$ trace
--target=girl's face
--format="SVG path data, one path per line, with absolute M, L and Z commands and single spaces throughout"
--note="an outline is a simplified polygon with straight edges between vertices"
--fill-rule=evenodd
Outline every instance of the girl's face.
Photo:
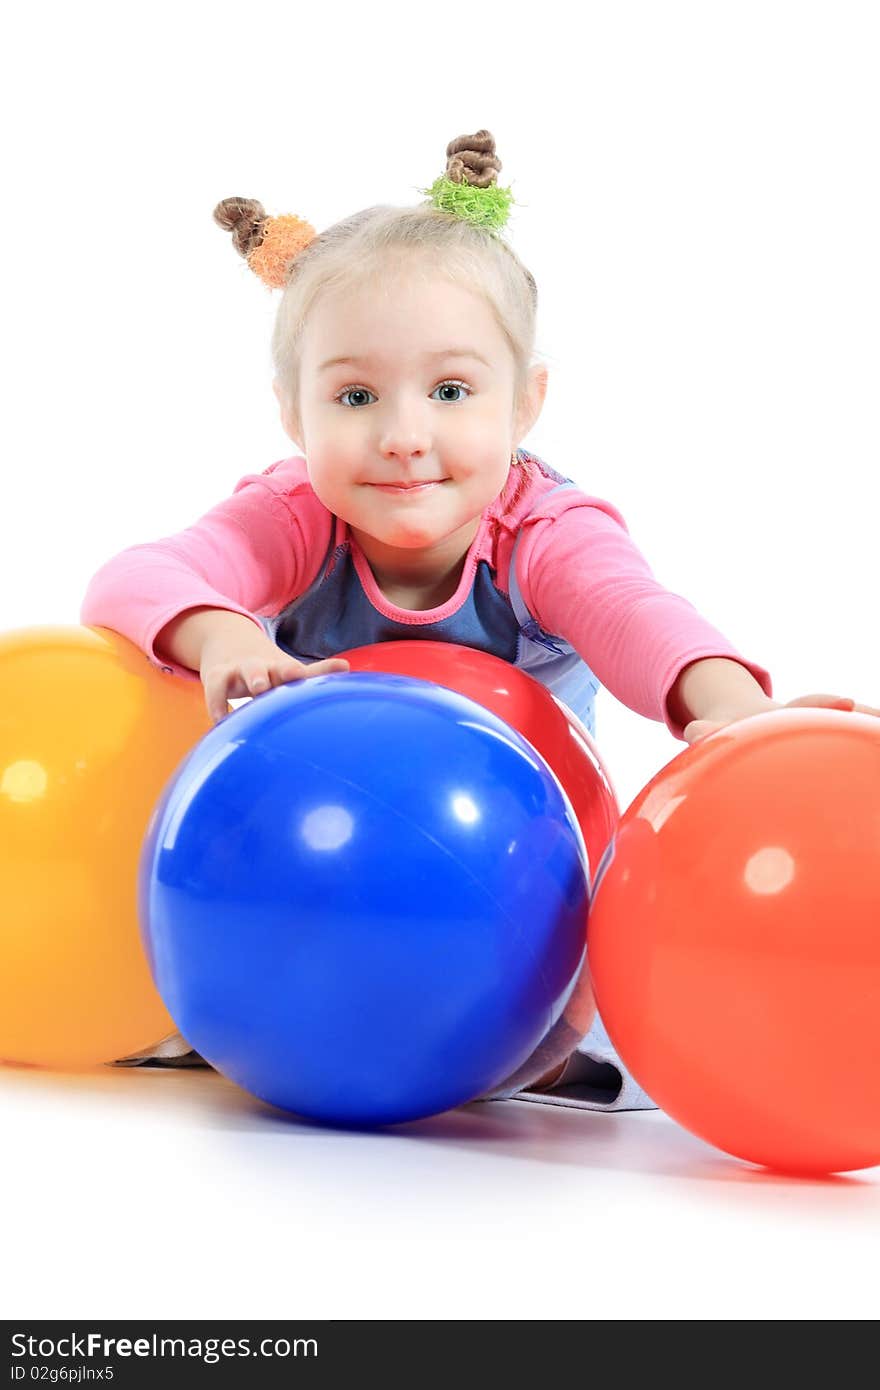
M 326 292 L 315 304 L 304 335 L 301 358 L 299 419 L 284 418 L 285 428 L 307 459 L 312 486 L 323 504 L 386 554 L 443 546 L 457 536 L 469 545 L 481 511 L 499 495 L 507 478 L 512 450 L 531 424 L 514 410 L 515 362 L 508 344 L 484 298 L 446 279 L 410 272 L 403 266 L 377 286 Z

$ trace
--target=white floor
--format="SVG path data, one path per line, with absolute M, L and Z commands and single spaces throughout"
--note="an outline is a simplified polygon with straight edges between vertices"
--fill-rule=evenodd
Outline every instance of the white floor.
M 0 1163 L 1 1305 L 4 1318 L 521 1318 L 609 1319 L 872 1318 L 880 1311 L 875 1265 L 880 1223 L 880 1168 L 819 1182 L 778 1178 L 723 1156 L 657 1113 L 606 1114 L 517 1101 L 483 1103 L 406 1127 L 373 1134 L 326 1131 L 263 1106 L 213 1071 L 101 1070 L 76 1076 L 0 1067 L 0 1108 L 5 1119 Z

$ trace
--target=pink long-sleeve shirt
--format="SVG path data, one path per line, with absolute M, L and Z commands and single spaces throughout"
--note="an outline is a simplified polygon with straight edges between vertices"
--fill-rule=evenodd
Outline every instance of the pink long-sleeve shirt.
M 415 611 L 399 608 L 383 594 L 347 523 L 326 510 L 310 484 L 306 460 L 298 455 L 277 461 L 263 472 L 243 476 L 229 496 L 180 533 L 127 548 L 106 562 L 91 579 L 79 615 L 83 625 L 110 627 L 138 645 L 156 665 L 183 678 L 198 679 L 197 673 L 169 662 L 156 648 L 156 638 L 167 623 L 188 609 L 207 606 L 242 614 L 296 655 L 317 658 L 371 641 L 420 634 L 442 640 L 464 640 L 511 657 L 510 632 L 521 634 L 515 660 L 530 669 L 521 649 L 568 652 L 620 701 L 645 717 L 664 722 L 677 739 L 684 733 L 668 710 L 668 696 L 683 667 L 700 658 L 721 657 L 739 661 L 771 697 L 771 679 L 766 669 L 744 658 L 685 598 L 662 588 L 630 536 L 624 518 L 613 505 L 584 491 L 522 448 L 501 494 L 484 510 L 455 594 L 440 608 Z M 307 648 L 297 652 L 284 635 L 300 632 Z M 527 609 L 525 626 L 510 607 Z M 498 636 L 509 617 L 510 631 Z

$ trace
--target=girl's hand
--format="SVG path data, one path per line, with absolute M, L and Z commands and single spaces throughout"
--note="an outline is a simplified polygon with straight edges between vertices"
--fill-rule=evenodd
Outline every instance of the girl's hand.
M 340 657 L 304 664 L 284 652 L 267 636 L 254 627 L 253 632 L 233 641 L 218 638 L 206 642 L 202 652 L 200 671 L 208 712 L 214 724 L 229 714 L 227 700 L 257 695 L 273 687 L 289 682 L 349 670 L 349 663 Z
M 880 717 L 880 710 L 857 702 L 850 698 L 826 694 L 812 694 L 796 698 L 783 704 L 767 697 L 760 703 L 750 700 L 747 708 L 725 711 L 723 718 L 693 720 L 683 728 L 683 738 L 690 745 L 731 723 L 758 713 L 779 709 L 797 707 L 812 707 L 838 709 L 850 712 L 858 712 Z

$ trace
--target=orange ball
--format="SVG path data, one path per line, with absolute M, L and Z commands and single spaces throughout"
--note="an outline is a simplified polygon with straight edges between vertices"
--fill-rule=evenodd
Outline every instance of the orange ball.
M 141 845 L 156 801 L 179 762 L 211 727 L 200 684 L 162 673 L 130 642 L 106 628 L 47 626 L 0 633 L 0 1061 L 75 1070 L 110 1061 L 155 1042 L 176 1028 L 154 987 L 140 937 L 137 910 L 137 880 Z
M 798 708 L 769 712 L 728 726 L 684 752 L 654 777 L 624 813 L 599 875 L 589 920 L 588 951 L 597 1004 L 613 1043 L 643 1088 L 663 1110 L 693 1133 L 744 1160 L 792 1173 L 824 1174 L 880 1164 L 880 720 L 869 715 Z

